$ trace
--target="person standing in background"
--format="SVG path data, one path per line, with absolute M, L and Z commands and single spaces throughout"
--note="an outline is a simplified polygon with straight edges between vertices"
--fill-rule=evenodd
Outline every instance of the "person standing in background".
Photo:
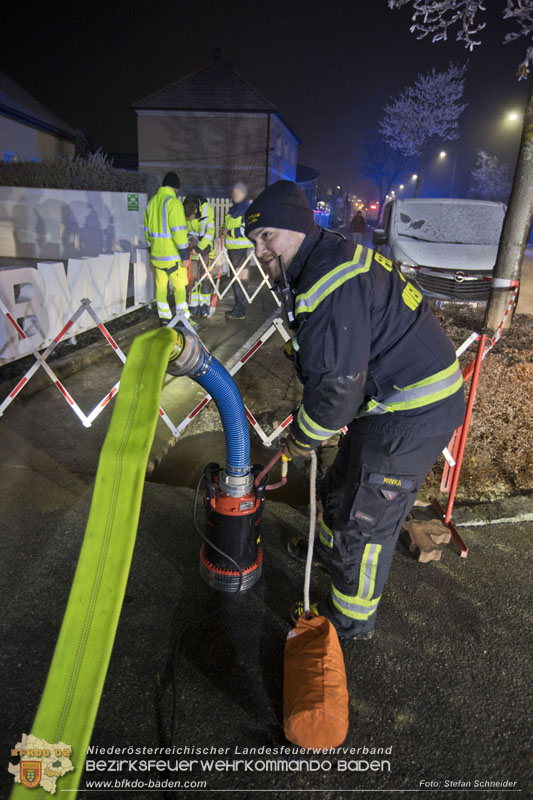
M 167 295 L 169 280 L 174 290 L 176 311 L 182 311 L 188 319 L 189 313 L 186 294 L 188 281 L 186 264 L 189 258 L 189 251 L 186 221 L 182 203 L 175 195 L 180 186 L 179 176 L 173 172 L 169 172 L 163 178 L 162 185 L 149 202 L 144 213 L 144 228 L 146 244 L 150 251 L 150 257 L 155 273 L 157 310 L 161 324 L 166 326 L 172 317 Z
M 363 245 L 365 242 L 366 226 L 365 219 L 360 209 L 354 216 L 351 221 L 349 231 L 355 245 L 359 244 Z
M 211 299 L 210 281 L 205 277 L 200 281 L 205 272 L 199 254 L 207 268 L 214 251 L 214 238 L 215 232 L 214 209 L 203 196 L 193 194 L 186 197 L 184 201 L 184 209 L 191 252 L 191 268 L 193 285 L 189 298 L 189 309 L 193 317 L 199 314 L 202 318 L 207 318 Z
M 247 198 L 248 194 L 247 186 L 243 182 L 238 182 L 233 186 L 231 195 L 233 203 L 225 217 L 225 225 L 221 230 L 224 236 L 226 249 L 233 267 L 237 273 L 241 266 L 251 254 L 252 244 L 246 237 L 244 231 L 244 215 L 250 204 Z M 228 320 L 245 320 L 248 304 L 244 292 L 236 280 L 233 285 L 234 299 L 234 308 L 225 315 Z M 249 274 L 248 266 L 238 275 L 245 289 L 247 289 Z

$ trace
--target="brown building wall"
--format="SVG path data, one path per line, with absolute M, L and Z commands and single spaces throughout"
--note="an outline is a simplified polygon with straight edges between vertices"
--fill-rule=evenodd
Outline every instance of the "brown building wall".
M 252 198 L 265 187 L 268 126 L 268 113 L 258 114 L 203 112 L 166 112 L 138 111 L 139 170 L 163 176 L 168 170 L 174 170 L 179 174 L 184 191 L 197 191 L 209 196 L 227 196 L 230 188 L 236 181 L 243 181 L 248 185 Z

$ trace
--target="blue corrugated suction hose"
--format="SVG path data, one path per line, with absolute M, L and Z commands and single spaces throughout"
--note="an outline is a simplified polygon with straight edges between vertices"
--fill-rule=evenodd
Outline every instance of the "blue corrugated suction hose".
M 239 391 L 230 374 L 214 357 L 210 356 L 207 370 L 204 362 L 198 371 L 190 376 L 206 390 L 212 397 L 219 411 L 225 435 L 226 449 L 226 472 L 231 475 L 242 475 L 248 473 L 250 462 L 250 446 L 246 415 L 243 402 Z

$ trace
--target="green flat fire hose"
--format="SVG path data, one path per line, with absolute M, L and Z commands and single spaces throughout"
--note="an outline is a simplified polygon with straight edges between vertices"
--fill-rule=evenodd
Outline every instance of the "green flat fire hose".
M 59 790 L 70 790 L 68 797 L 74 797 L 84 769 L 85 759 L 104 684 L 123 601 L 138 525 L 147 462 L 156 427 L 162 384 L 170 354 L 177 340 L 177 333 L 169 327 L 146 332 L 134 340 L 122 372 L 116 403 L 100 456 L 88 522 L 71 591 L 43 693 L 31 731 L 34 736 L 52 743 L 62 742 L 71 747 L 74 769 L 60 778 Z M 16 782 L 10 800 L 43 800 L 50 795 L 41 788 L 31 790 Z

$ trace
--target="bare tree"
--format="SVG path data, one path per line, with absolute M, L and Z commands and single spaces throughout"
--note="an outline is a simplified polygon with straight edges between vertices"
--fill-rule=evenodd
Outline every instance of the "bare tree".
M 364 139 L 362 143 L 362 158 L 360 168 L 361 173 L 372 181 L 378 187 L 379 195 L 379 220 L 381 217 L 385 200 L 394 185 L 400 178 L 407 165 L 407 159 L 399 151 L 392 148 L 384 141 L 378 131 L 371 131 Z
M 506 285 L 510 288 L 513 282 L 520 280 L 522 263 L 528 234 L 533 217 L 533 80 L 530 79 L 529 94 L 524 114 L 521 141 L 507 213 L 504 221 L 494 273 L 494 280 L 485 317 L 485 327 L 490 332 L 495 331 L 505 311 L 509 295 Z M 388 0 L 390 8 L 397 8 L 412 3 L 413 13 L 411 31 L 421 38 L 430 35 L 434 42 L 446 40 L 449 28 L 459 25 L 456 37 L 470 50 L 482 43 L 477 37 L 487 24 L 481 20 L 481 13 L 487 9 L 481 0 Z M 533 0 L 506 0 L 502 12 L 503 18 L 515 21 L 519 27 L 505 36 L 503 43 L 507 44 L 523 37 L 527 38 L 526 51 L 517 71 L 518 79 L 524 79 L 529 75 L 533 59 Z
M 485 151 L 478 149 L 476 165 L 471 172 L 472 180 L 472 196 L 484 199 L 506 202 L 508 198 L 511 187 L 511 170 L 509 164 L 500 163 L 498 157 L 485 152 Z
M 447 71 L 438 72 L 434 69 L 426 74 L 419 74 L 413 84 L 408 86 L 384 107 L 384 115 L 378 124 L 383 138 L 389 146 L 407 156 L 414 156 L 418 158 L 417 180 L 415 191 L 415 198 L 419 192 L 426 147 L 429 140 L 435 137 L 442 141 L 458 139 L 459 135 L 458 119 L 467 105 L 460 102 L 464 92 L 466 65 L 461 66 L 451 63 Z

